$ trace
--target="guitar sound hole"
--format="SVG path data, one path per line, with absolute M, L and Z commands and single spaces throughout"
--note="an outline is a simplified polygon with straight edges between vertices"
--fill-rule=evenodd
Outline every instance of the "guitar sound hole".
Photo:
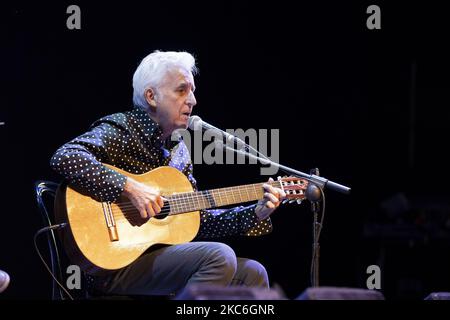
M 161 214 L 159 215 L 155 215 L 153 218 L 160 220 L 163 219 L 169 215 L 167 214 Z

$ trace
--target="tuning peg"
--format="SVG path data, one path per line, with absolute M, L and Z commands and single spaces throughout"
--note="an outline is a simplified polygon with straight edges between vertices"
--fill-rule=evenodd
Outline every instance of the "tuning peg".
M 297 202 L 297 204 L 301 204 L 302 203 L 302 199 L 298 199 Z
M 283 201 L 282 199 L 282 204 L 284 204 L 288 202 L 288 199 L 284 199 Z
M 289 203 L 292 203 L 296 201 L 297 200 L 289 200 Z

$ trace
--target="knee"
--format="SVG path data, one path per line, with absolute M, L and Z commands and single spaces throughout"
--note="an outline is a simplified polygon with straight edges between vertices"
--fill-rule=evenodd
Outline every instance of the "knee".
M 269 281 L 268 274 L 265 267 L 260 263 L 257 261 L 248 259 L 245 263 L 245 271 L 244 271 L 246 275 L 245 278 L 246 285 L 251 286 L 255 286 L 269 288 Z
M 235 274 L 237 269 L 237 260 L 236 255 L 233 249 L 227 245 L 222 243 L 211 243 L 210 254 L 210 262 L 214 264 L 218 268 L 219 268 L 226 282 L 230 282 Z

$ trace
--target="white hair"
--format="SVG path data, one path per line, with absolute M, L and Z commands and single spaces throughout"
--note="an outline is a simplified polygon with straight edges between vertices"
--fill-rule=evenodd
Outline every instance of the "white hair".
M 164 52 L 157 50 L 143 58 L 136 70 L 133 77 L 133 102 L 135 106 L 146 110 L 149 106 L 145 97 L 145 91 L 150 88 L 157 90 L 166 72 L 174 68 L 181 68 L 191 72 L 194 76 L 198 70 L 195 64 L 195 58 L 190 53 L 184 52 L 176 52 L 172 51 Z

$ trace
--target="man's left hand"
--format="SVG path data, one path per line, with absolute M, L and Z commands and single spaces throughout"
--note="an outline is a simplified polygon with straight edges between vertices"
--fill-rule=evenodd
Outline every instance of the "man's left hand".
M 256 207 L 255 212 L 259 220 L 263 220 L 269 217 L 276 209 L 280 205 L 281 201 L 285 199 L 286 195 L 282 189 L 273 187 L 269 184 L 263 184 L 264 190 L 265 188 L 264 198 L 258 202 Z M 272 182 L 275 181 L 271 178 L 269 178 L 268 182 Z

